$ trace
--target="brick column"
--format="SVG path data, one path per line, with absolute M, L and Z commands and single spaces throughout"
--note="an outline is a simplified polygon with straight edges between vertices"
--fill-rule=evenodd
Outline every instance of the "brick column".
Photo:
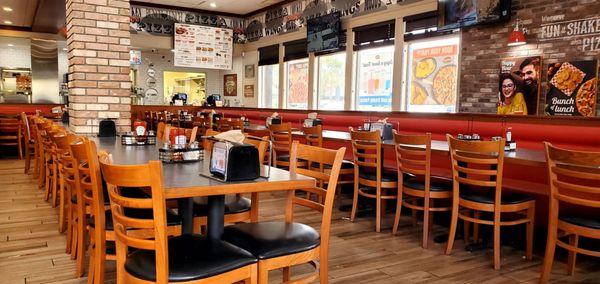
M 129 56 L 130 37 L 129 26 L 130 5 L 129 0 L 66 0 L 67 28 L 67 39 L 69 70 L 69 100 L 70 130 L 76 133 L 89 135 L 98 133 L 99 121 L 106 118 L 113 119 L 116 123 L 119 132 L 130 131 L 131 88 Z

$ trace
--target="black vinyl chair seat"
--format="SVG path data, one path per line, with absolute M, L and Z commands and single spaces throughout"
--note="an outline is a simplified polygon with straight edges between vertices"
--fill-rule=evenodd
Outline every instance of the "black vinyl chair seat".
M 153 211 L 150 209 L 145 209 L 125 208 L 125 215 L 128 216 L 140 219 L 153 219 Z M 182 221 L 180 216 L 179 216 L 170 210 L 167 210 L 167 226 L 173 226 L 180 225 Z M 115 229 L 114 228 L 111 209 L 110 210 L 105 211 L 105 230 L 111 231 Z M 87 221 L 90 227 L 95 228 L 95 221 L 93 217 L 88 217 Z
M 243 197 L 231 202 L 226 202 L 224 208 L 224 214 L 234 214 L 239 213 L 246 212 L 250 211 L 251 207 L 251 200 L 247 198 Z M 193 208 L 194 216 L 208 216 L 208 204 L 198 204 L 194 203 Z
M 435 177 L 430 177 L 430 192 L 438 192 L 451 191 L 453 186 L 451 180 Z M 424 191 L 425 187 L 425 181 L 417 177 L 411 176 L 406 174 L 403 178 L 403 186 L 411 189 Z
M 354 164 L 353 162 L 344 160 L 342 163 L 341 168 L 342 169 L 352 169 L 354 168 Z M 312 168 L 319 168 L 320 164 L 317 162 L 312 162 L 311 165 Z M 325 164 L 323 166 L 324 169 L 331 169 L 333 165 Z
M 560 217 L 559 215 L 559 220 L 572 224 L 579 226 L 595 229 L 600 229 L 600 219 L 596 218 L 583 216 L 565 215 L 561 215 Z
M 320 243 L 320 236 L 318 232 L 308 225 L 297 223 L 289 223 L 277 221 L 269 222 L 247 223 L 238 224 L 225 227 L 223 237 L 224 240 L 233 244 L 250 252 L 259 259 L 267 259 L 306 251 L 317 247 Z
M 169 282 L 180 282 L 198 280 L 225 273 L 251 264 L 256 263 L 256 258 L 249 252 L 223 241 L 213 242 L 199 235 L 185 234 L 180 236 L 168 239 Z M 124 267 L 128 273 L 138 278 L 149 281 L 156 281 L 156 272 L 155 251 L 141 250 L 137 250 L 129 255 L 125 262 Z
M 398 180 L 397 173 L 383 170 L 381 176 L 381 181 L 384 182 L 397 182 Z M 366 171 L 363 170 L 359 171 L 359 178 L 375 181 L 377 180 L 376 172 L 374 171 Z
M 472 189 L 474 188 L 460 188 L 460 198 L 463 199 L 474 202 L 490 204 L 494 204 L 495 197 L 494 196 L 494 189 L 490 188 Z M 501 195 L 501 205 L 512 205 L 526 202 L 534 200 L 534 197 L 524 194 L 512 192 L 503 191 Z

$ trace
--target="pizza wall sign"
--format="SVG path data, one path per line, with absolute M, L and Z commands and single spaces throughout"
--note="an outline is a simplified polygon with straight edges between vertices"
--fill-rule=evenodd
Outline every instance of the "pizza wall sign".
M 548 67 L 548 75 L 549 89 L 546 98 L 546 106 L 545 111 L 546 115 L 580 116 L 591 117 L 596 117 L 596 106 L 598 95 L 598 70 L 597 61 L 592 60 L 590 61 L 576 61 L 550 64 Z

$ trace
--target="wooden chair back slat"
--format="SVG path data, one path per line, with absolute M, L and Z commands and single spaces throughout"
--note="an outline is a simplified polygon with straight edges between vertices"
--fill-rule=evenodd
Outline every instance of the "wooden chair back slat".
M 462 185 L 467 185 L 486 188 L 494 191 L 494 201 L 495 211 L 499 211 L 501 198 L 505 140 L 495 141 L 466 141 L 455 139 L 451 135 L 447 135 L 448 144 L 449 144 L 454 184 L 454 190 L 459 190 Z
M 560 206 L 560 201 L 574 205 L 596 208 L 600 208 L 600 152 L 581 151 L 569 150 L 556 147 L 545 141 L 546 156 L 548 167 L 548 171 L 550 182 L 550 210 L 556 210 L 558 213 Z
M 450 149 L 450 153 L 452 161 L 453 178 L 460 183 L 478 186 L 489 187 L 495 187 L 500 194 L 503 168 L 504 154 L 504 140 L 496 141 L 464 141 L 456 139 L 449 135 L 447 136 Z
M 316 125 L 318 126 L 308 127 L 303 127 L 302 130 L 304 134 L 305 139 L 308 145 L 319 147 L 323 147 L 322 125 Z
M 381 136 L 380 136 L 379 132 L 355 131 L 351 128 L 350 129 L 351 143 L 355 166 L 356 169 L 363 170 L 374 170 L 380 175 L 382 168 Z
M 287 122 L 289 123 L 275 124 L 269 125 L 270 138 L 272 142 L 274 150 L 280 153 L 277 154 L 282 154 L 289 153 L 291 149 L 292 141 L 292 130 L 291 123 Z

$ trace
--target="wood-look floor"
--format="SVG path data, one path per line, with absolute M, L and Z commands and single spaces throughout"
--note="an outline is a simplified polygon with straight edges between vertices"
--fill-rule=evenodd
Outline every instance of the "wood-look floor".
M 375 234 L 372 218 L 359 218 L 354 224 L 344 219 L 347 213 L 335 211 L 331 234 L 330 277 L 332 283 L 521 283 L 536 283 L 539 275 L 541 258 L 538 254 L 531 262 L 523 258 L 524 253 L 509 247 L 502 247 L 502 269 L 496 272 L 492 268 L 490 250 L 471 253 L 464 250 L 462 241 L 457 241 L 453 255 L 443 255 L 441 244 L 432 244 L 429 249 L 422 249 L 419 242 L 421 235 L 419 226 L 413 228 L 408 218 L 402 223 L 399 236 L 392 236 L 389 229 Z M 42 191 L 38 189 L 32 177 L 23 174 L 23 162 L 18 160 L 0 160 L 0 283 L 85 283 L 85 278 L 74 278 L 75 264 L 65 252 L 66 237 L 57 231 L 57 210 L 44 201 Z M 576 276 L 567 276 L 564 260 L 556 261 L 551 278 L 554 283 L 600 283 L 600 260 L 590 258 L 578 259 Z M 262 195 L 261 204 L 261 220 L 281 219 L 284 207 L 281 194 Z M 298 221 L 318 227 L 320 215 L 301 210 L 296 216 Z M 114 265 L 109 265 L 107 282 L 114 283 Z M 280 280 L 278 272 L 273 272 L 270 279 L 275 283 Z M 308 272 L 307 267 L 294 268 L 294 273 Z M 390 225 L 392 216 L 387 216 L 387 229 Z M 434 227 L 439 234 L 444 228 Z

